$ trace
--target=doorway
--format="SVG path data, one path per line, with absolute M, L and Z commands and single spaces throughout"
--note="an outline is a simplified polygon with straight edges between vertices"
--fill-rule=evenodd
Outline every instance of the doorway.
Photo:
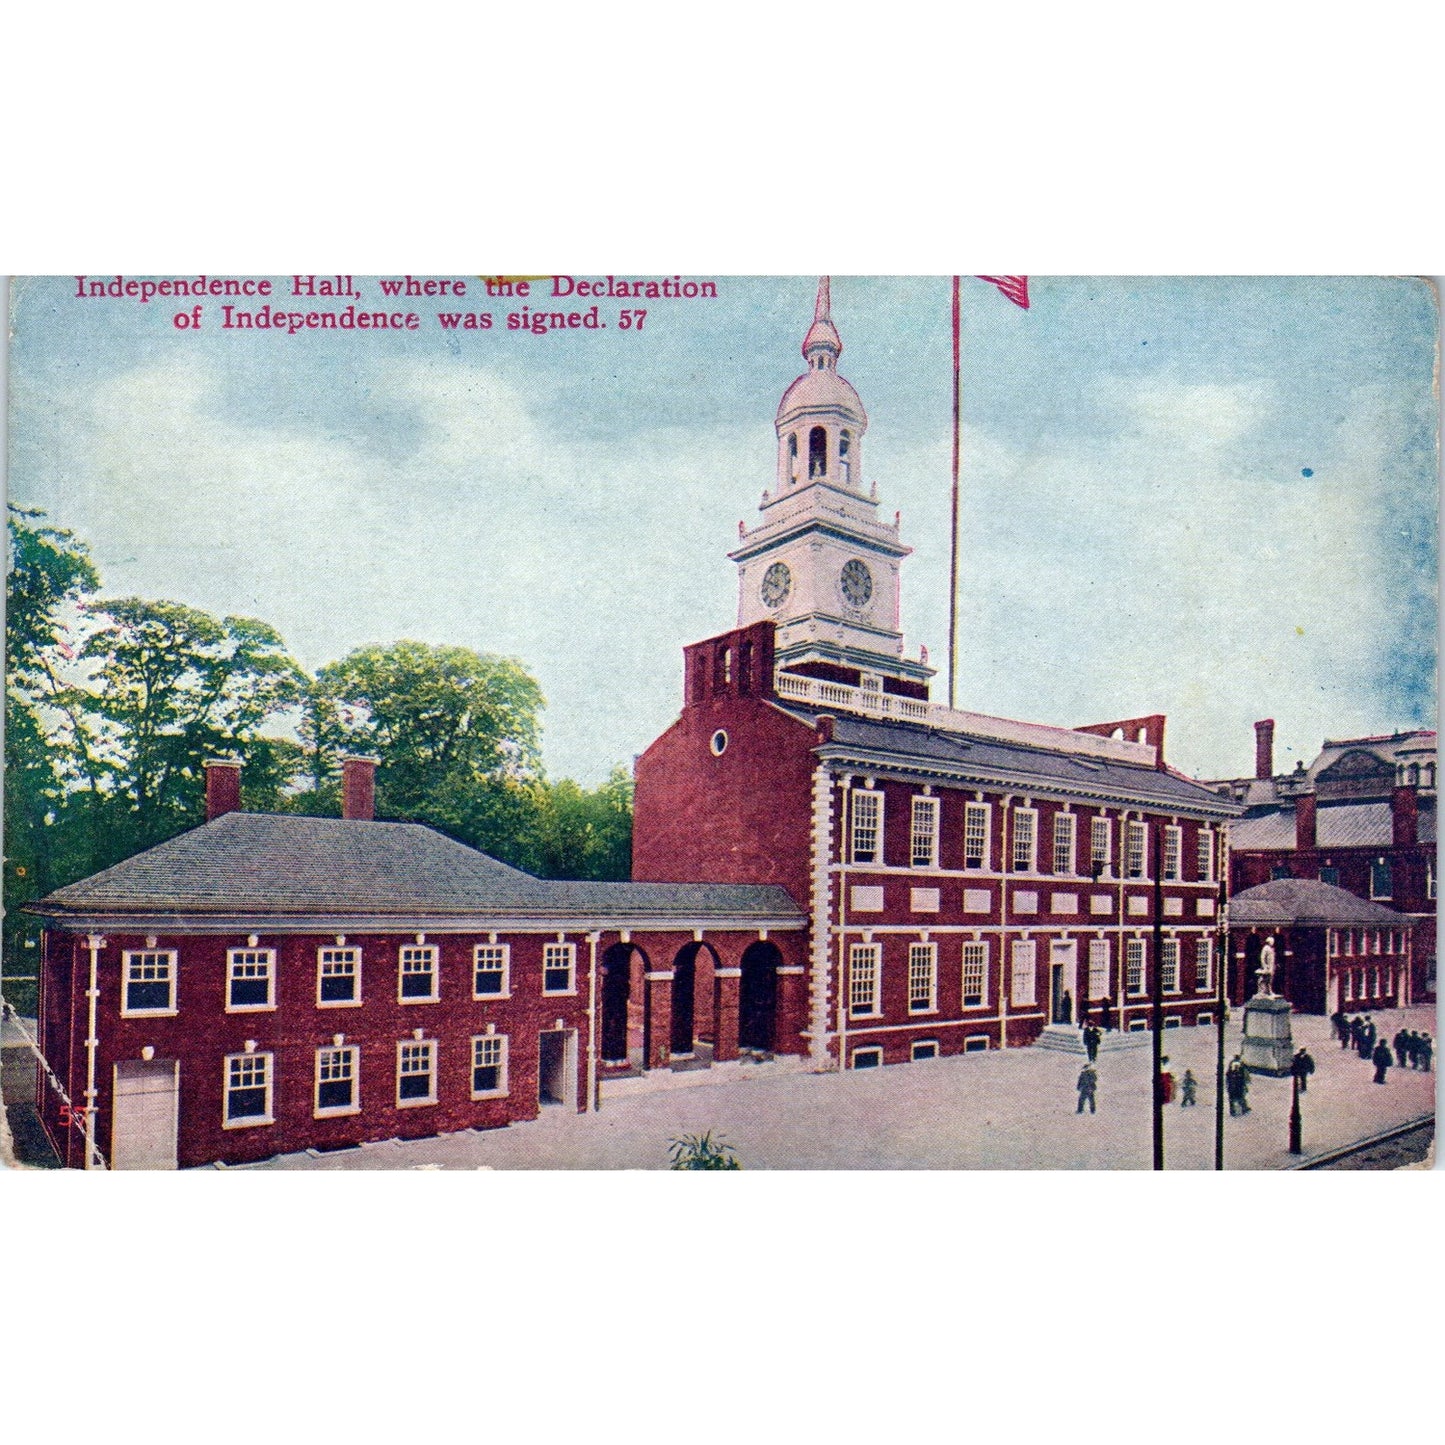
M 671 1006 L 670 1055 L 674 1058 L 691 1058 L 695 1051 L 696 961 L 701 945 L 693 944 L 681 951 L 675 959 Z
M 177 1169 L 178 1099 L 178 1060 L 125 1060 L 114 1064 L 111 1168 L 117 1170 L 173 1170 Z
M 742 956 L 739 1002 L 739 1024 L 738 1041 L 741 1048 L 771 1053 L 776 1048 L 777 968 L 782 961 L 779 951 L 771 942 L 752 943 Z
M 574 1103 L 576 1075 L 575 1058 L 575 1030 L 549 1030 L 539 1034 L 538 1103 L 543 1106 L 566 1106 Z
M 1050 1023 L 1072 1025 L 1077 1011 L 1075 969 L 1076 943 L 1072 940 L 1051 943 L 1050 956 Z

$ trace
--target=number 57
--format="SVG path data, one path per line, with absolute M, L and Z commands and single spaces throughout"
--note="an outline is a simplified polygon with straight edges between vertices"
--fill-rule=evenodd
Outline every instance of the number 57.
M 647 312 L 645 309 L 631 310 L 623 309 L 619 315 L 619 329 L 630 329 L 634 327 L 638 330 L 642 329 Z

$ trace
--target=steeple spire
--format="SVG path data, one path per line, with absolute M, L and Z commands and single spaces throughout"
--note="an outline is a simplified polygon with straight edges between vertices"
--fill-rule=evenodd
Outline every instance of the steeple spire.
M 834 366 L 843 349 L 841 339 L 831 319 L 830 277 L 824 275 L 819 281 L 813 322 L 804 340 L 802 351 L 811 368 Z

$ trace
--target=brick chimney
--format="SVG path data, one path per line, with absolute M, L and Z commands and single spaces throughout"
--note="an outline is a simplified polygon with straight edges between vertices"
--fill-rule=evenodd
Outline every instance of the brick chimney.
M 205 775 L 206 817 L 208 822 L 241 808 L 241 765 L 238 761 L 225 759 L 207 759 L 202 762 Z
M 1392 790 L 1391 803 L 1392 827 L 1392 843 L 1395 848 L 1414 847 L 1418 841 L 1418 814 L 1416 789 L 1408 786 L 1397 786 Z
M 1272 718 L 1255 722 L 1256 742 L 1255 775 L 1256 779 L 1270 779 L 1274 776 L 1273 755 L 1273 740 L 1275 723 Z
M 342 817 L 348 820 L 369 821 L 374 819 L 374 798 L 375 770 L 380 760 L 374 757 L 346 757 L 342 763 Z
M 1312 793 L 1304 793 L 1297 796 L 1295 819 L 1296 849 L 1300 851 L 1316 849 L 1317 844 L 1316 807 L 1316 796 Z

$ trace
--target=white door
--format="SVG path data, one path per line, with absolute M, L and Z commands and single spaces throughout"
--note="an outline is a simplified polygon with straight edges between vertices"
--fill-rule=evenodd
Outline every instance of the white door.
M 117 1170 L 175 1170 L 177 1166 L 178 1096 L 178 1062 L 173 1060 L 127 1060 L 114 1065 L 114 1099 L 110 1166 Z

